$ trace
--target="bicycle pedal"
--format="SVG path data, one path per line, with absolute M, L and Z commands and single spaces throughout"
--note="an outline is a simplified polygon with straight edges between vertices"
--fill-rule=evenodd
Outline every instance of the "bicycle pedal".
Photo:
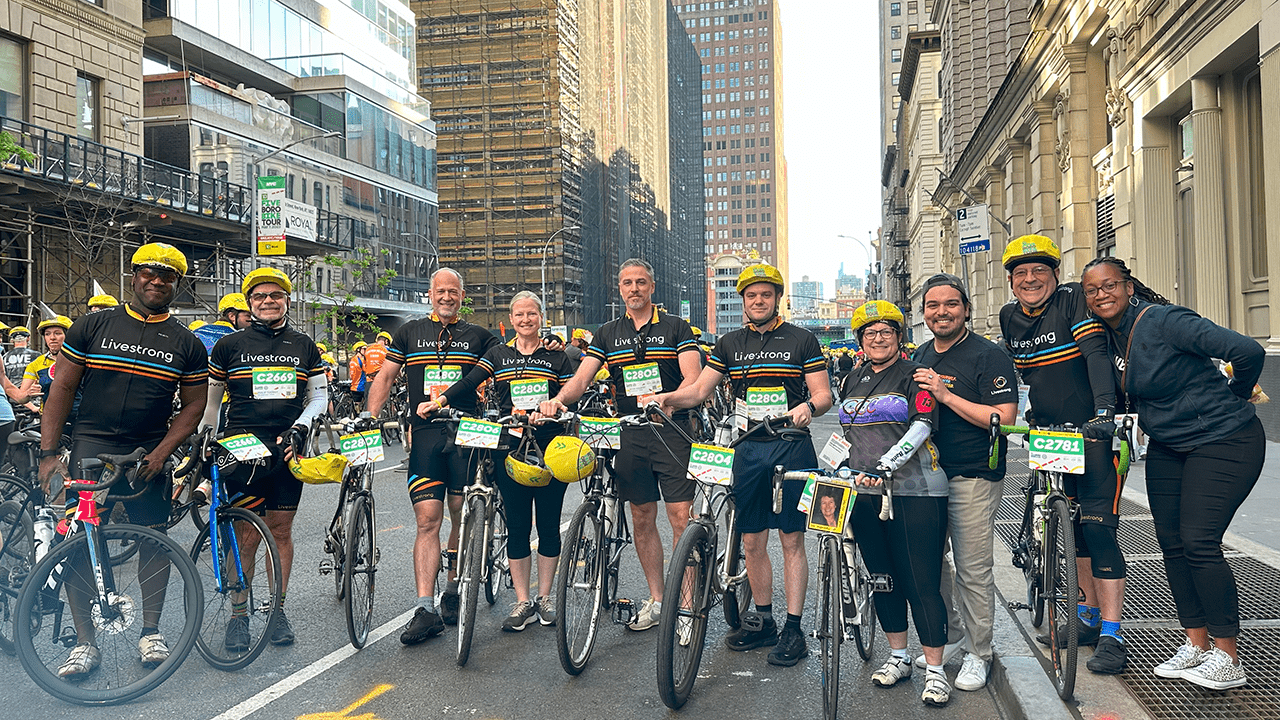
M 1032 609 L 1030 605 L 1024 603 L 1011 601 L 1007 603 L 1008 609 L 1012 611 L 1028 610 L 1028 611 Z
M 320 561 L 319 566 L 319 573 L 322 575 L 329 575 L 333 573 L 334 569 L 334 565 L 332 559 L 325 559 Z
M 869 583 L 871 588 L 871 592 L 876 593 L 889 593 L 893 591 L 893 580 L 891 575 L 885 574 L 872 574 L 869 579 Z
M 634 604 L 630 599 L 624 598 L 619 598 L 615 600 L 613 610 L 613 619 L 615 624 L 629 625 L 634 619 L 635 615 L 635 609 Z

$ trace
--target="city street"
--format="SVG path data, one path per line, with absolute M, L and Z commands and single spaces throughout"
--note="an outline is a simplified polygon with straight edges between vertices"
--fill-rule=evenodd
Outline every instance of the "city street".
M 391 470 L 404 455 L 400 446 L 394 446 L 377 477 L 379 540 L 382 552 L 375 606 L 374 631 L 366 648 L 355 652 L 348 643 L 340 604 L 334 599 L 332 579 L 318 575 L 323 531 L 337 497 L 336 486 L 307 487 L 295 529 L 296 557 L 286 610 L 299 639 L 291 648 L 269 647 L 248 669 L 227 674 L 209 667 L 195 651 L 164 685 L 136 702 L 121 707 L 76 709 L 41 692 L 26 676 L 16 658 L 0 657 L 0 718 L 61 717 L 166 720 L 237 720 L 241 718 L 335 720 L 345 717 L 394 720 L 413 718 L 654 718 L 678 716 L 740 720 L 752 718 L 817 718 L 822 709 L 816 640 L 810 640 L 812 655 L 794 668 L 777 668 L 765 663 L 765 649 L 741 654 L 726 651 L 721 641 L 726 629 L 722 617 L 714 615 L 700 672 L 689 703 L 677 714 L 663 706 L 655 689 L 655 630 L 637 635 L 615 625 L 604 626 L 588 668 L 577 678 L 564 674 L 557 657 L 553 628 L 532 625 L 520 634 L 504 634 L 499 629 L 514 597 L 506 588 L 495 607 L 481 605 L 471 657 L 465 669 L 454 664 L 455 628 L 417 647 L 404 647 L 397 640 L 413 598 L 410 550 L 414 526 L 404 490 L 404 472 Z M 939 712 L 919 702 L 923 672 L 893 689 L 874 688 L 868 679 L 875 666 L 863 663 L 850 643 L 843 654 L 841 717 L 937 718 Z M 946 716 L 962 720 L 999 717 L 991 691 L 954 692 Z M 622 595 L 638 598 L 645 587 L 635 555 L 630 551 L 623 559 Z M 815 435 L 822 443 L 838 427 L 833 414 L 815 422 Z M 580 496 L 575 487 L 567 495 L 563 516 L 566 524 Z M 814 574 L 803 628 L 812 632 Z M 775 615 L 781 620 L 784 604 L 780 584 L 775 582 Z M 876 666 L 888 655 L 882 633 L 876 644 Z M 188 545 L 186 523 L 173 532 Z M 774 552 L 775 576 L 781 576 L 781 556 Z

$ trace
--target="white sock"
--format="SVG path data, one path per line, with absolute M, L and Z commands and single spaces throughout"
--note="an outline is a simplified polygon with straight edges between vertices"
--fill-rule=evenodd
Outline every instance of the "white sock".
M 927 665 L 927 672 L 930 673 L 945 674 L 944 670 L 942 665 Z
M 910 660 L 907 650 L 904 648 L 902 649 L 892 649 L 891 653 L 893 656 L 903 660 Z

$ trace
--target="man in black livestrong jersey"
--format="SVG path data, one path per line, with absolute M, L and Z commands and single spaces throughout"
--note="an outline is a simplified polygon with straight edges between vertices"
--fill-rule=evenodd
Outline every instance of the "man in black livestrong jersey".
M 148 451 L 138 476 L 151 484 L 139 498 L 125 502 L 130 522 L 164 531 L 169 517 L 168 477 L 161 473 L 169 456 L 195 429 L 205 406 L 208 363 L 203 345 L 167 312 L 177 284 L 187 270 L 187 259 L 175 248 L 161 242 L 141 246 L 132 257 L 134 297 L 126 304 L 79 318 L 68 330 L 43 414 L 39 477 L 46 490 L 54 472 L 71 477 L 58 457 L 58 445 L 77 390 L 85 397 L 72 428 L 72 467 L 101 453 L 127 454 L 140 447 Z M 169 650 L 159 629 L 170 563 L 144 543 L 138 557 L 142 611 L 142 636 L 138 643 L 139 657 L 145 665 L 156 665 L 169 658 Z M 72 678 L 88 675 L 102 661 L 95 641 L 95 624 L 85 601 L 90 591 L 71 592 L 67 594 L 72 610 L 78 643 L 58 671 L 59 677 Z M 172 407 L 177 392 L 182 408 L 173 416 Z M 109 497 L 100 517 L 110 516 Z M 68 510 L 75 509 L 75 499 L 68 496 Z
M 700 354 L 689 323 L 659 310 L 651 302 L 656 285 L 651 265 L 635 257 L 620 264 L 619 289 L 627 313 L 598 329 L 574 377 L 551 399 L 541 404 L 541 413 L 552 417 L 579 399 L 600 368 L 607 365 L 620 414 L 634 414 L 657 393 L 669 392 L 694 381 L 700 370 Z M 674 427 L 623 427 L 619 449 L 614 462 L 621 500 L 632 503 L 635 545 L 651 595 L 628 627 L 638 632 L 658 625 L 664 587 L 663 550 L 656 523 L 658 498 L 665 500 L 667 518 L 673 530 L 673 549 L 688 521 L 696 484 L 687 475 L 690 445 Z M 688 429 L 688 416 L 675 418 Z
M 210 379 L 203 425 L 218 430 L 219 404 L 225 390 L 229 398 L 223 435 L 227 437 L 251 433 L 272 452 L 270 456 L 240 463 L 235 472 L 223 477 L 231 503 L 262 515 L 277 545 L 281 568 L 280 588 L 282 608 L 272 628 L 271 644 L 288 645 L 294 641 L 294 633 L 283 611 L 294 554 L 292 527 L 304 484 L 289 471 L 290 445 L 300 452 L 311 422 L 327 405 L 327 379 L 316 343 L 290 326 L 287 321 L 292 284 L 286 273 L 266 266 L 249 272 L 241 284 L 253 319 L 247 329 L 231 332 L 217 341 L 210 356 Z M 247 652 L 250 645 L 248 606 L 233 603 L 226 630 L 226 649 L 230 652 Z M 242 553 L 251 558 L 262 538 L 246 530 L 241 537 Z
M 1000 309 L 1001 330 L 1029 389 L 1029 424 L 1040 426 L 1070 424 L 1082 429 L 1085 439 L 1084 475 L 1064 474 L 1066 493 L 1078 502 L 1077 547 L 1079 585 L 1082 591 L 1080 644 L 1098 645 L 1087 666 L 1091 671 L 1107 674 L 1122 673 L 1128 660 L 1120 629 L 1126 563 L 1115 541 L 1122 481 L 1118 475 L 1113 450 L 1115 390 L 1103 325 L 1089 313 L 1080 283 L 1058 283 L 1061 252 L 1050 238 L 1031 234 L 1009 242 L 1002 259 L 1016 300 Z
M 776 465 L 793 471 L 818 467 L 812 440 L 755 435 L 735 448 L 733 463 L 733 486 L 738 516 L 738 528 L 742 532 L 746 567 L 759 619 L 744 617 L 742 626 L 724 639 L 729 649 L 741 651 L 777 644 L 766 660 L 773 665 L 792 666 L 809 653 L 800 629 L 808 572 L 803 539 L 807 517 L 797 509 L 803 487 L 801 483 L 784 484 L 781 515 L 772 513 L 771 473 Z M 720 337 L 696 383 L 656 399 L 669 408 L 692 408 L 706 400 L 725 376 L 730 376 L 738 422 L 747 429 L 770 417 L 789 416 L 795 428 L 806 429 L 812 420 L 832 407 L 831 386 L 820 344 L 812 333 L 782 320 L 778 313 L 785 285 L 780 271 L 766 264 L 755 264 L 742 271 L 737 282 L 748 325 Z M 777 528 L 783 551 L 787 619 L 780 637 L 772 613 L 772 567 L 768 554 L 768 530 Z

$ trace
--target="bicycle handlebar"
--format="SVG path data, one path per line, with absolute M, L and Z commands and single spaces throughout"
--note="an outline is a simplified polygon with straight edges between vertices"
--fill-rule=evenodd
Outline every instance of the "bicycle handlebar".
M 991 447 L 989 457 L 989 468 L 993 470 L 998 466 L 998 435 L 1027 434 L 1033 429 L 1041 429 L 1028 426 L 1006 425 L 1000 423 L 999 413 L 991 413 L 990 426 Z M 1133 417 L 1128 415 L 1116 429 L 1115 434 L 1120 440 L 1118 473 L 1123 476 L 1127 474 L 1130 465 L 1131 457 L 1130 439 L 1133 426 Z M 1072 426 L 1051 426 L 1043 429 L 1053 430 L 1078 431 Z
M 84 480 L 75 480 L 71 482 L 76 491 L 94 492 L 109 488 L 118 482 L 132 466 L 136 470 L 141 464 L 141 460 L 148 454 L 144 448 L 139 448 L 126 455 L 99 454 L 96 461 L 81 461 L 81 470 L 88 469 L 94 469 L 100 466 L 104 468 L 104 472 L 97 482 L 91 482 Z
M 808 480 L 809 476 L 815 474 L 825 477 L 833 477 L 850 482 L 859 475 L 863 475 L 881 478 L 884 488 L 879 515 L 881 521 L 893 520 L 892 495 L 892 472 L 877 473 L 864 471 L 855 471 L 843 466 L 832 472 L 822 471 L 791 471 L 779 473 L 775 473 L 775 478 L 780 481 L 785 480 Z

